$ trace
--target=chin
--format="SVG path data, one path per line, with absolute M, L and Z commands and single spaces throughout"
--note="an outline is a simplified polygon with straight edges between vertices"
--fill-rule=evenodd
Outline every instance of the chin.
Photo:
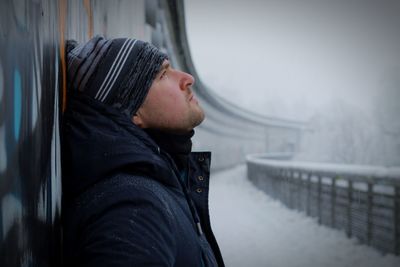
M 205 116 L 204 112 L 200 112 L 202 113 L 199 113 L 197 117 L 193 120 L 193 128 L 194 128 L 199 125 L 204 121 L 205 117 Z

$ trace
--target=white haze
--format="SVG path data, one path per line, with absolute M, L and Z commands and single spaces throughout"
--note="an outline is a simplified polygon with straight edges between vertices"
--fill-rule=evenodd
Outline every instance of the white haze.
M 391 165 L 400 165 L 400 77 L 400 1 L 343 1 L 307 0 L 299 1 L 277 0 L 251 0 L 247 1 L 233 0 L 186 0 L 185 4 L 188 37 L 194 62 L 201 79 L 219 95 L 238 105 L 264 115 L 307 121 L 310 131 L 303 135 L 301 159 L 347 163 Z M 332 151 L 338 149 L 333 142 L 341 143 L 344 151 Z M 348 147 L 351 143 L 354 151 L 349 154 Z M 354 144 L 353 139 L 359 143 Z

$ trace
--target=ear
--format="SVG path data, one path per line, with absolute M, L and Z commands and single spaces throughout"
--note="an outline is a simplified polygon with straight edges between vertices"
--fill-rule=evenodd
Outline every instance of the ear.
M 136 115 L 135 113 L 131 119 L 132 122 L 136 125 L 141 128 L 143 128 L 144 124 L 144 123 L 141 116 L 139 112 L 136 113 Z

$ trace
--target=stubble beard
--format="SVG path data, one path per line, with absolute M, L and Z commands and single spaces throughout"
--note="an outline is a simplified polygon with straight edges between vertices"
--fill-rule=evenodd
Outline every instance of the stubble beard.
M 205 119 L 205 115 L 204 111 L 201 107 L 201 106 L 197 104 L 196 110 L 193 111 L 192 118 L 192 124 L 193 128 L 192 129 L 196 127 L 201 124 L 204 120 Z

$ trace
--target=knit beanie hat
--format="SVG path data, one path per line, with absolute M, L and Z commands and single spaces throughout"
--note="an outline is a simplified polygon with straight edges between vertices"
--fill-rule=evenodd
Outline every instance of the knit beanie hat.
M 96 36 L 84 44 L 78 46 L 76 41 L 67 41 L 67 79 L 69 91 L 80 91 L 93 98 L 117 109 L 130 117 L 134 115 L 143 102 L 156 75 L 160 70 L 163 62 L 168 56 L 150 44 L 136 39 L 125 38 L 109 39 L 100 36 Z

